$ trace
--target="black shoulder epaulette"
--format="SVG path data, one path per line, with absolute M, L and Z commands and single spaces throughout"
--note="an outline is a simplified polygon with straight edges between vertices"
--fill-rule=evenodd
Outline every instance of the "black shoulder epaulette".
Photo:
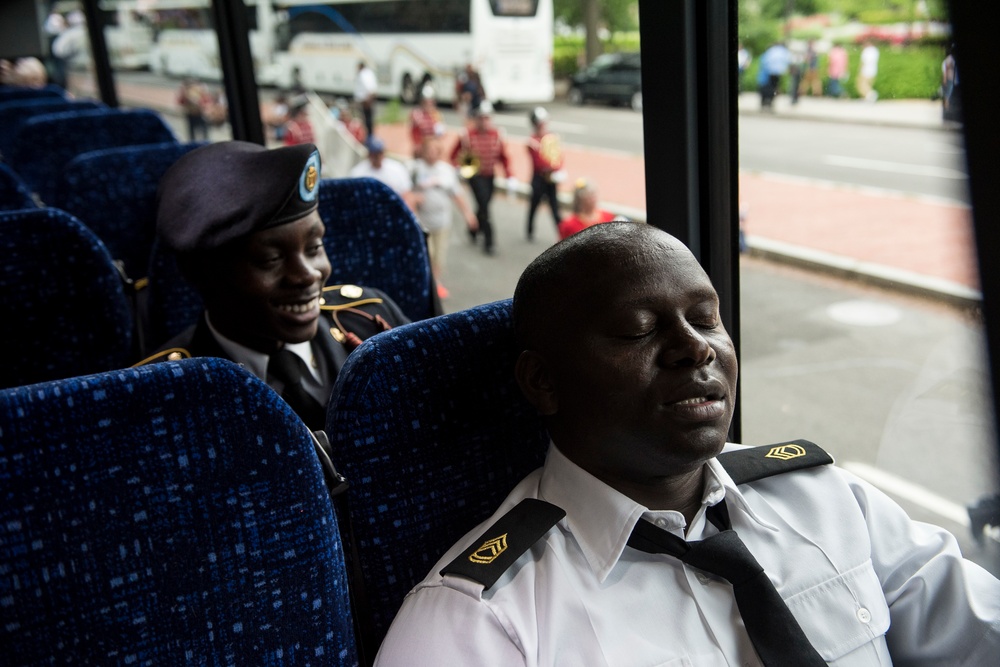
M 177 361 L 193 357 L 187 349 L 178 347 L 174 347 L 160 351 L 132 365 L 133 368 L 164 361 Z
M 494 523 L 469 548 L 441 570 L 440 575 L 458 575 L 482 584 L 488 589 L 513 565 L 515 561 L 566 515 L 564 510 L 545 501 L 527 498 L 523 500 Z
M 737 485 L 788 472 L 830 464 L 835 462 L 830 455 L 814 443 L 804 440 L 794 440 L 782 443 L 755 447 L 722 453 L 717 458 Z

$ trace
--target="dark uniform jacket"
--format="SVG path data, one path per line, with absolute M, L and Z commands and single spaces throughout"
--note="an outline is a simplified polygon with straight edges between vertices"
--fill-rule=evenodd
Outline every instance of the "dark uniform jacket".
M 384 293 L 377 289 L 352 285 L 339 285 L 324 288 L 319 327 L 313 341 L 315 350 L 325 358 L 331 381 L 335 379 L 351 351 L 364 340 L 376 334 L 409 322 L 397 305 Z M 197 324 L 190 327 L 162 346 L 159 351 L 136 365 L 194 357 L 217 357 L 232 360 L 218 343 L 212 333 L 203 312 Z M 313 429 L 323 427 L 310 424 Z

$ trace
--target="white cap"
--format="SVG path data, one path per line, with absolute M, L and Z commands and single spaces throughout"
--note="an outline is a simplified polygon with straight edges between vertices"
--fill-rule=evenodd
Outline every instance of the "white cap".
M 431 85 L 427 84 L 422 87 L 421 92 L 421 97 L 424 99 L 434 99 L 436 96 L 435 90 Z
M 548 120 L 549 114 L 544 107 L 539 106 L 534 108 L 531 114 L 531 119 L 534 125 L 539 124 Z
M 489 100 L 484 99 L 480 103 L 476 109 L 475 116 L 487 116 L 492 114 L 494 110 L 492 104 Z

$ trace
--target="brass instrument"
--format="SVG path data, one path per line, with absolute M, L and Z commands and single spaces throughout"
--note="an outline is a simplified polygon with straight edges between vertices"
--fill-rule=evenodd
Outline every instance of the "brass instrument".
M 468 150 L 464 150 L 459 157 L 459 173 L 462 178 L 467 180 L 476 175 L 480 168 L 480 159 Z
M 539 154 L 546 163 L 552 165 L 561 165 L 562 161 L 562 151 L 558 136 L 550 133 L 543 136 L 540 141 L 539 148 Z M 556 183 L 561 183 L 565 178 L 566 174 L 561 167 L 546 174 L 546 178 L 549 182 Z

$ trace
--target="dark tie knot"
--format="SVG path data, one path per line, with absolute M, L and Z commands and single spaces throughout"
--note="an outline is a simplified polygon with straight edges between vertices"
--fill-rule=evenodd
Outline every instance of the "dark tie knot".
M 735 588 L 755 578 L 762 573 L 763 569 L 746 547 L 735 531 L 730 529 L 721 532 L 704 540 L 688 543 L 689 549 L 680 559 L 693 567 L 721 576 L 732 584 Z

